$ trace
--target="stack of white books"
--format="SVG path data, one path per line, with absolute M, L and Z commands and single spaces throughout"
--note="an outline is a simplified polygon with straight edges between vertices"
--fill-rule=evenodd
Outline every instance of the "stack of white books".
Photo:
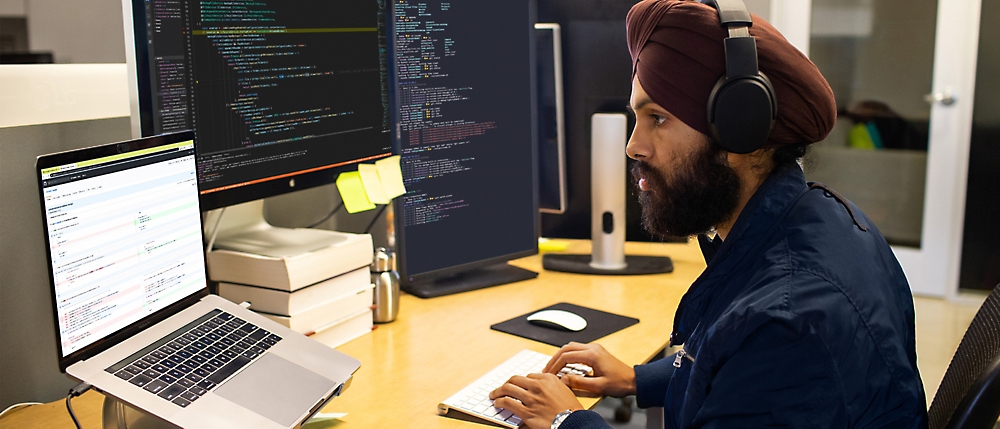
M 250 302 L 250 309 L 330 347 L 336 347 L 371 331 L 373 325 L 372 318 L 373 290 L 369 267 L 372 261 L 373 247 L 371 236 L 367 234 L 343 234 L 347 238 L 334 245 L 292 256 L 268 256 L 230 250 L 212 250 L 207 257 L 210 278 L 219 282 L 218 294 L 235 303 Z

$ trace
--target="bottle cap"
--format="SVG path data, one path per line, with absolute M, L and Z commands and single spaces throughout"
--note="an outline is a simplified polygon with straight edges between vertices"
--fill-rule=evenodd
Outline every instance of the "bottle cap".
M 375 249 L 371 270 L 374 272 L 384 272 L 393 270 L 395 265 L 395 254 L 383 247 L 380 247 Z

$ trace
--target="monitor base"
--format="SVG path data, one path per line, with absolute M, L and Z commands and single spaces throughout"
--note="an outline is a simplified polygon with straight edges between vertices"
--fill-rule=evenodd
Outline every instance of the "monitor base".
M 620 269 L 607 269 L 597 268 L 590 265 L 592 255 L 564 254 L 544 254 L 542 260 L 544 269 L 554 271 L 584 274 L 609 275 L 638 275 L 668 273 L 673 271 L 673 265 L 670 257 L 626 255 L 625 260 L 626 266 Z
M 462 272 L 452 277 L 448 277 L 422 282 L 403 284 L 402 289 L 411 294 L 423 298 L 430 298 L 479 289 L 536 278 L 538 273 L 503 263 Z

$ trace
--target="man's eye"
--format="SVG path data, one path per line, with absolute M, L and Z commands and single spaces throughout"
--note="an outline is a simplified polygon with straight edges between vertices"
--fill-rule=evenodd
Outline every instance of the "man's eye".
M 654 121 L 655 125 L 660 125 L 667 120 L 665 116 L 663 116 L 655 114 L 651 114 L 650 116 Z

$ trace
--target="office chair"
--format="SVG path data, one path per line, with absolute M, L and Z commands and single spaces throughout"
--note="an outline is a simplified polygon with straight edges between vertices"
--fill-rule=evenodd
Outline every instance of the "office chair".
M 929 410 L 929 429 L 953 429 L 993 428 L 1000 416 L 1000 285 L 998 285 L 988 297 L 977 313 L 966 332 L 946 372 Z

